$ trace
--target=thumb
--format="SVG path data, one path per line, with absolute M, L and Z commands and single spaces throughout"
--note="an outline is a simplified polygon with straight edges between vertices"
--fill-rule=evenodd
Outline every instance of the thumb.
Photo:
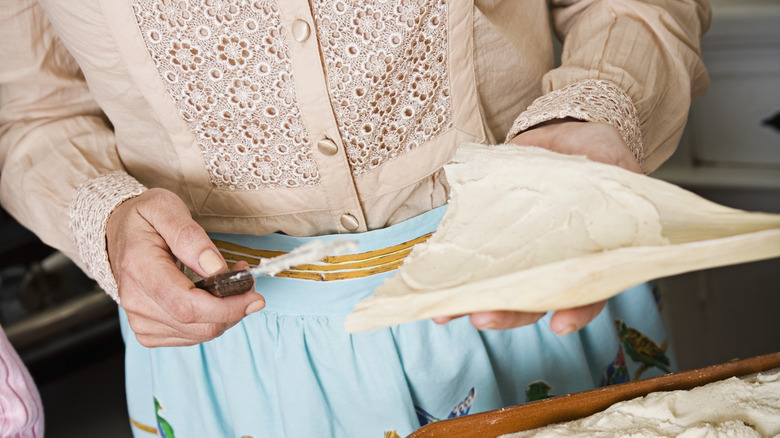
M 228 266 L 220 253 L 203 228 L 191 218 L 191 214 L 185 204 L 174 194 L 162 189 L 153 202 L 143 204 L 139 209 L 139 213 L 143 216 L 163 239 L 174 256 L 188 267 L 203 277 L 226 271 Z

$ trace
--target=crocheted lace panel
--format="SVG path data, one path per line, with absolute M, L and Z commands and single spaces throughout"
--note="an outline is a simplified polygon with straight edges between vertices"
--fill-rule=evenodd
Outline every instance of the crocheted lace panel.
M 310 145 L 312 139 L 301 117 L 296 86 L 297 79 L 292 67 L 289 35 L 275 0 L 133 0 L 134 13 L 148 50 L 181 115 L 195 134 L 214 188 L 234 190 L 311 186 L 318 184 L 320 177 Z M 353 173 L 358 176 L 372 170 L 431 139 L 451 126 L 449 82 L 447 72 L 447 5 L 445 0 L 418 2 L 374 2 L 370 5 L 354 0 L 331 1 L 313 0 L 311 4 L 317 37 L 306 42 L 313 45 L 319 39 L 332 105 Z

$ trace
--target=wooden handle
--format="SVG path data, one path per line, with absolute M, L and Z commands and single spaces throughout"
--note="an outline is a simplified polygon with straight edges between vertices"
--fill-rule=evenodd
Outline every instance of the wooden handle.
M 407 438 L 489 438 L 585 417 L 601 411 L 616 403 L 659 391 L 687 390 L 702 385 L 736 376 L 742 376 L 780 367 L 780 352 L 779 352 L 702 368 L 668 374 L 662 376 L 595 389 L 491 411 L 431 423 L 410 434 Z

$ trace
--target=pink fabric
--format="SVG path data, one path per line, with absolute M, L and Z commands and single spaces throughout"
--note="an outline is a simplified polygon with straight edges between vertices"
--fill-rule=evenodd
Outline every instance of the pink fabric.
M 28 371 L 2 329 L 0 329 L 0 438 L 14 438 L 43 437 L 44 428 L 42 404 L 38 391 Z

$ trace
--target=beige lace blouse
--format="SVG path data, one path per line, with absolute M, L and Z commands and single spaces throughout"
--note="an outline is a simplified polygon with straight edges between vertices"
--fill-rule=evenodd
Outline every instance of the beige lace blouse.
M 708 81 L 700 56 L 700 36 L 709 24 L 710 10 L 705 0 L 473 0 L 82 0 L 71 2 L 48 0 L 0 0 L 0 198 L 5 208 L 48 243 L 72 257 L 111 293 L 115 286 L 105 252 L 105 220 L 118 203 L 151 187 L 162 187 L 178 194 L 207 231 L 247 233 L 283 232 L 296 235 L 357 232 L 386 226 L 446 203 L 446 187 L 440 169 L 462 141 L 495 143 L 545 120 L 566 117 L 608 122 L 617 127 L 648 173 L 670 156 L 681 134 L 691 99 L 705 91 Z M 549 14 L 551 8 L 557 33 L 565 39 L 561 67 L 554 69 Z

